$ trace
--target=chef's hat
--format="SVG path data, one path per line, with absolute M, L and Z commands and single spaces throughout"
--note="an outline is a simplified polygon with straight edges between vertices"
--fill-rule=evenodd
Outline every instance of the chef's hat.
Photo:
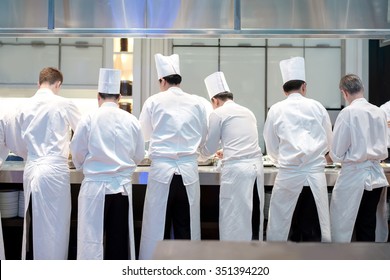
M 285 60 L 280 61 L 280 67 L 283 80 L 283 84 L 284 84 L 289 81 L 294 80 L 300 80 L 305 81 L 305 65 L 304 58 L 302 57 L 292 57 L 292 58 Z
M 114 69 L 100 68 L 99 77 L 98 88 L 98 92 L 108 94 L 120 94 L 120 89 L 121 71 L 116 69 Z
M 179 55 L 178 54 L 174 54 L 170 56 L 163 56 L 162 54 L 158 53 L 159 54 L 155 54 L 155 59 L 157 71 L 158 79 L 160 79 L 167 76 L 176 74 L 180 75 L 179 59 Z
M 227 83 L 223 72 L 215 72 L 204 79 L 204 80 L 210 99 L 214 97 L 216 95 L 223 92 L 230 92 L 230 90 Z

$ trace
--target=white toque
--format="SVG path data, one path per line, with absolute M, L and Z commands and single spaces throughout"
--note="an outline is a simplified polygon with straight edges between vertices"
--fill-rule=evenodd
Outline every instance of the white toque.
M 158 53 L 159 54 L 155 54 L 155 60 L 157 72 L 158 79 L 160 79 L 167 76 L 176 74 L 180 75 L 179 55 L 178 54 L 174 54 L 169 56 L 163 56 L 162 54 Z
M 283 85 L 284 84 L 289 81 L 294 80 L 299 80 L 306 81 L 305 78 L 305 62 L 303 57 L 292 57 L 292 58 L 280 61 L 280 68 L 282 76 L 283 81 Z
M 210 99 L 216 95 L 223 92 L 230 92 L 230 90 L 227 83 L 223 72 L 216 72 L 206 77 L 204 80 Z
M 120 94 L 120 89 L 121 71 L 117 69 L 100 68 L 99 74 L 98 91 L 98 92 L 108 94 Z

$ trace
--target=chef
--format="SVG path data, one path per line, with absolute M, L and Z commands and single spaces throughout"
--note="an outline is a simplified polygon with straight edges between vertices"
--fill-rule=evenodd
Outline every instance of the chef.
M 148 98 L 144 104 L 140 115 L 140 119 L 145 141 L 149 141 L 149 157 L 152 162 L 149 174 L 144 207 L 139 259 L 151 259 L 157 242 L 164 239 L 187 239 L 196 240 L 200 239 L 200 190 L 197 160 L 197 148 L 205 141 L 207 133 L 207 118 L 205 109 L 199 98 L 183 91 L 180 87 L 181 79 L 178 55 L 164 56 L 156 53 L 155 59 L 160 88 L 160 92 Z
M 342 168 L 333 190 L 330 208 L 332 236 L 332 242 L 351 242 L 354 227 L 356 241 L 387 242 L 388 230 L 386 200 L 388 181 L 379 162 L 387 157 L 387 125 L 385 112 L 368 102 L 364 97 L 364 89 L 361 79 L 352 73 L 341 78 L 339 85 L 340 90 L 345 100 L 349 105 L 340 112 L 335 123 L 333 140 L 330 155 L 334 162 L 342 163 Z
M 6 124 L 6 116 L 5 116 L 3 108 L 1 108 L 0 115 L 0 170 L 2 166 L 8 155 L 9 151 L 10 150 L 6 147 L 5 140 L 5 136 L 6 128 L 5 130 Z M 0 215 L 0 260 L 5 260 L 5 254 L 4 247 L 3 234 L 1 222 L 1 213 Z
M 387 145 L 388 151 L 388 158 L 384 161 L 386 162 L 390 162 L 390 101 L 389 101 L 379 107 L 384 111 L 385 111 L 387 119 L 387 123 L 388 129 L 387 131 L 388 135 Z
M 71 145 L 72 159 L 76 169 L 83 169 L 84 179 L 81 186 L 78 201 L 77 259 L 93 259 L 97 260 L 108 259 L 135 259 L 132 196 L 132 175 L 137 165 L 144 157 L 144 142 L 139 121 L 134 116 L 118 107 L 118 103 L 120 99 L 120 80 L 121 74 L 120 70 L 102 68 L 99 73 L 98 98 L 99 109 L 94 112 L 83 117 L 79 123 L 72 140 Z
M 23 182 L 25 201 L 25 213 L 22 249 L 22 259 L 26 258 L 27 245 L 29 246 L 29 253 L 33 252 L 33 259 L 55 259 L 60 260 L 67 259 L 68 254 L 71 206 L 70 177 L 68 162 L 69 153 L 70 131 L 75 130 L 81 115 L 78 109 L 73 102 L 65 98 L 58 96 L 63 80 L 62 72 L 49 66 L 41 71 L 39 77 L 39 89 L 20 109 L 16 114 L 13 125 L 14 137 L 12 150 L 17 154 L 24 157 L 27 151 Z M 32 235 L 32 243 L 27 244 L 28 232 Z M 27 222 L 31 213 L 32 219 L 31 228 Z
M 204 79 L 214 110 L 209 117 L 209 130 L 206 142 L 200 149 L 202 156 L 208 157 L 216 152 L 221 144 L 223 152 L 221 174 L 219 224 L 220 240 L 249 241 L 253 239 L 263 239 L 264 178 L 262 156 L 258 141 L 257 121 L 253 113 L 248 109 L 233 102 L 233 95 L 230 91 L 223 72 L 215 72 Z
M 326 164 L 325 155 L 328 151 L 331 141 L 331 123 L 326 109 L 318 102 L 306 97 L 307 86 L 305 80 L 305 71 L 304 58 L 300 57 L 280 61 L 280 65 L 283 81 L 283 89 L 287 98 L 273 105 L 268 113 L 263 132 L 268 156 L 279 168 L 271 195 L 267 233 L 267 241 L 287 241 L 289 233 L 293 214 L 299 197 L 304 198 L 300 202 L 302 211 L 298 215 L 301 224 L 299 228 L 301 237 L 299 241 L 320 241 L 331 242 L 327 185 L 324 170 Z

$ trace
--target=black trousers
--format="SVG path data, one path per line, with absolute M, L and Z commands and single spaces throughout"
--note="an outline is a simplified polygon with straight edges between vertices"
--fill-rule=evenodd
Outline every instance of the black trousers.
M 109 260 L 124 260 L 129 259 L 130 255 L 129 248 L 129 234 L 128 211 L 129 205 L 128 196 L 125 196 L 120 193 L 116 194 L 105 195 L 104 214 L 104 259 Z
M 297 202 L 292 219 L 292 221 L 289 236 L 289 240 L 296 242 L 314 242 L 321 241 L 321 231 L 317 209 L 315 202 L 314 197 L 310 188 L 305 186 L 302 190 Z
M 252 212 L 252 240 L 259 240 L 259 236 L 260 217 L 260 201 L 257 188 L 257 180 L 255 180 L 253 191 Z M 260 234 L 264 234 L 262 233 L 260 233 Z
M 26 260 L 32 260 L 34 259 L 33 250 L 33 224 L 32 219 L 33 221 L 32 202 L 32 197 L 30 194 L 30 199 L 27 212 L 26 211 L 25 218 L 27 222 L 26 226 L 27 230 L 26 237 L 27 241 L 26 248 Z
M 362 199 L 359 208 L 357 217 L 355 223 L 355 235 L 356 241 L 375 242 L 376 217 L 377 208 L 383 188 L 377 188 L 370 191 L 364 191 Z
M 166 211 L 165 229 L 164 234 L 164 239 L 170 239 L 174 236 L 174 239 L 191 239 L 190 209 L 186 188 L 183 182 L 181 175 L 174 175 L 171 182 L 169 192 Z M 173 232 L 171 231 L 173 228 Z
M 390 148 L 388 148 L 388 155 L 387 159 L 383 160 L 385 161 L 383 162 L 390 163 Z

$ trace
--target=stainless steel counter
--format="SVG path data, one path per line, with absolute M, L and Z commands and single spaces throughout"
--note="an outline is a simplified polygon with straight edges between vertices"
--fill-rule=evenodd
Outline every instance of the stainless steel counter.
M 0 171 L 0 183 L 23 183 L 23 178 L 24 162 L 16 161 L 6 161 Z M 215 166 L 199 166 L 200 182 L 201 185 L 220 185 L 220 175 Z M 148 166 L 138 166 L 133 175 L 133 184 L 147 184 L 149 168 Z M 264 167 L 264 185 L 269 186 L 273 186 L 278 169 L 274 167 Z M 340 170 L 339 168 L 326 168 L 325 170 L 328 186 L 334 186 Z M 71 184 L 81 184 L 84 177 L 81 171 L 77 171 L 71 168 Z M 383 166 L 388 179 L 390 182 L 390 164 Z

